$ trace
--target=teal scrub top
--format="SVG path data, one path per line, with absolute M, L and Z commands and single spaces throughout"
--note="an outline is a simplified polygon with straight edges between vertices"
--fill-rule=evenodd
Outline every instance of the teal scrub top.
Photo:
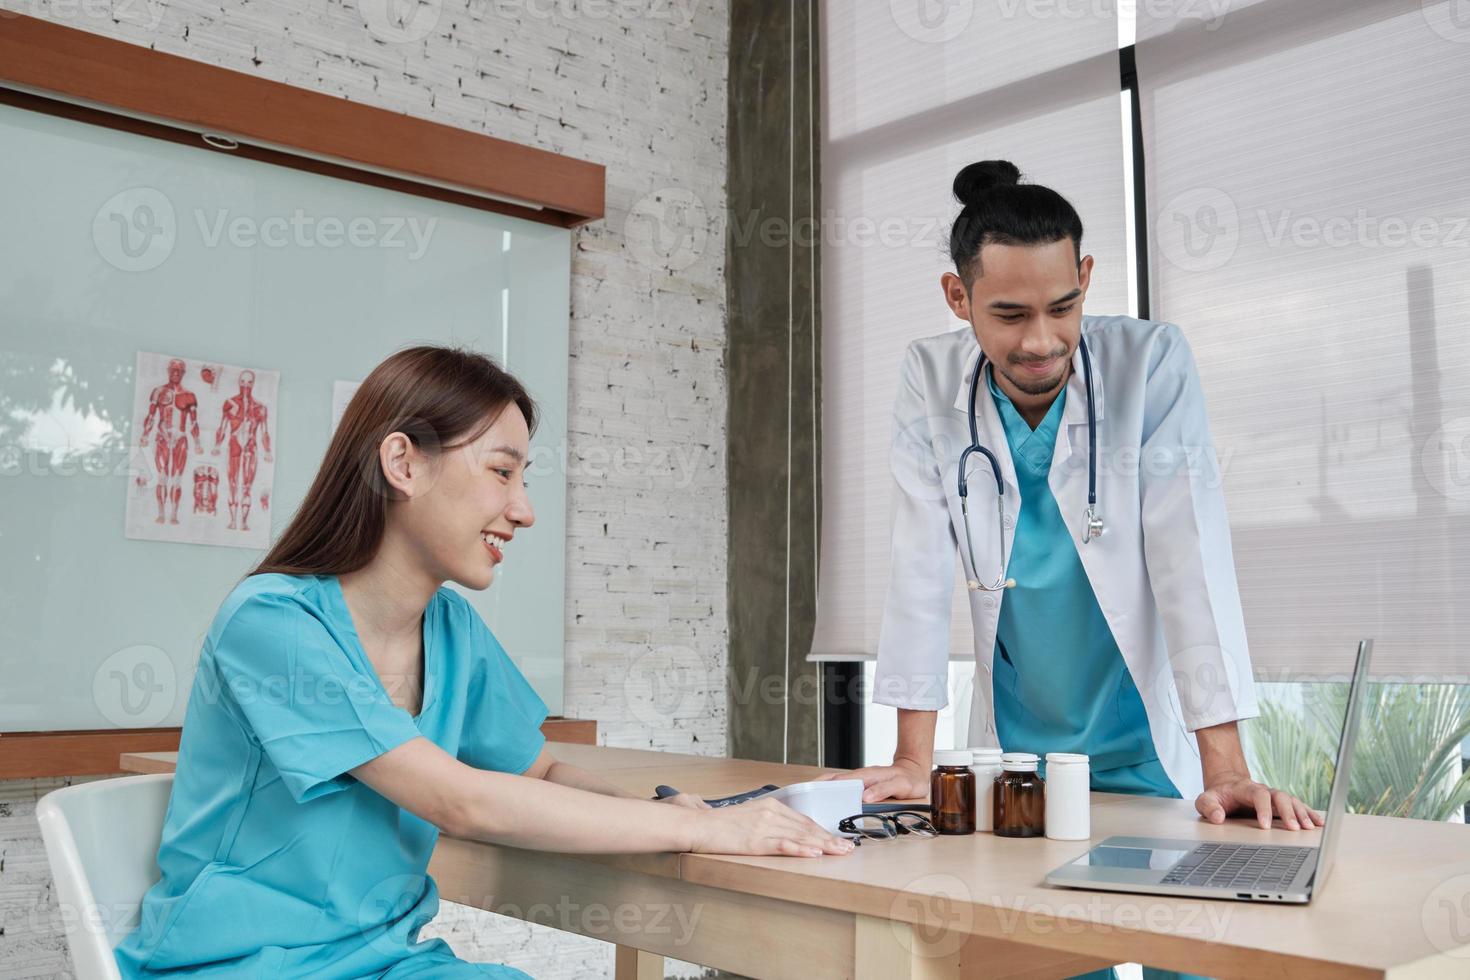
M 1179 798 L 1180 794 L 1159 762 L 1142 700 L 1100 608 L 1048 482 L 1066 391 L 1064 387 L 1034 432 L 987 370 L 986 380 L 1003 424 L 1020 491 L 1021 506 L 1006 574 L 1018 583 L 1005 593 L 1001 606 L 993 664 L 993 695 L 997 734 L 1004 750 L 1036 753 L 1061 752 L 1088 754 L 1093 790 Z
M 447 587 L 434 593 L 423 616 L 424 675 L 422 708 L 416 717 L 394 704 L 360 644 L 336 576 L 261 575 L 246 578 L 222 604 L 205 639 L 183 726 L 178 763 L 158 853 L 161 878 L 143 898 L 139 925 L 115 950 L 122 976 L 294 977 L 343 978 L 428 976 L 525 977 L 519 970 L 459 961 L 442 938 L 419 943 L 417 934 L 438 910 L 438 889 L 426 870 L 439 830 L 356 780 L 348 771 L 420 735 L 471 767 L 521 773 L 541 754 L 546 707 L 467 600 Z

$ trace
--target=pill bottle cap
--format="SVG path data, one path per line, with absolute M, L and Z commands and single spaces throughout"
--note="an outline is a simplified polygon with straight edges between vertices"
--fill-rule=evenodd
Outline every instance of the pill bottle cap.
M 1088 765 L 1089 757 L 1085 754 L 1053 752 L 1046 754 L 1046 761 L 1049 767 L 1061 765 Z
M 988 746 L 986 747 L 976 747 L 971 749 L 974 759 L 974 764 L 999 764 L 1003 756 L 1003 751 L 998 747 Z
M 948 750 L 936 750 L 933 754 L 933 761 L 936 766 L 954 767 L 971 765 L 973 758 L 972 753 L 966 749 L 952 749 Z
M 1001 760 L 1003 768 L 1008 771 L 1025 772 L 1036 771 L 1038 764 L 1038 756 L 1032 753 L 1003 753 Z

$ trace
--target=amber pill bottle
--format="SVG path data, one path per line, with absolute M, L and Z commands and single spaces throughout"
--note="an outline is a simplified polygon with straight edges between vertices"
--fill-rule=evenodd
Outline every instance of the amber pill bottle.
M 967 750 L 937 750 L 933 755 L 935 767 L 931 774 L 930 798 L 931 806 L 931 821 L 941 835 L 974 834 L 976 823 L 976 779 L 970 767 L 974 755 Z
M 1045 836 L 1045 783 L 1038 773 L 1038 757 L 1031 753 L 1005 753 L 1001 760 L 1002 772 L 996 779 L 993 820 L 995 835 L 1005 837 L 1034 837 Z

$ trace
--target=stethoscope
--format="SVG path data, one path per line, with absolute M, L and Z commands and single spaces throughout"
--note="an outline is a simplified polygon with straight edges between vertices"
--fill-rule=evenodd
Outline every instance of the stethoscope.
M 970 454 L 980 452 L 989 462 L 997 487 L 997 527 L 1001 550 L 1001 574 L 993 584 L 987 585 L 974 578 L 967 580 L 969 590 L 998 591 L 1015 587 L 1015 579 L 1005 577 L 1008 560 L 1006 552 L 1004 525 L 1003 479 L 998 459 L 992 451 L 980 444 L 976 408 L 977 394 L 988 358 L 982 350 L 970 383 L 968 400 L 970 444 L 961 454 L 958 473 L 958 489 L 971 572 L 978 576 L 968 516 L 968 492 L 967 465 Z M 1081 541 L 1085 544 L 1104 533 L 1104 524 L 1096 510 L 1096 429 L 1092 369 L 1089 351 L 1084 339 L 1079 337 L 1079 347 L 1082 357 L 1086 390 L 1089 456 L 1088 461 L 1088 502 Z

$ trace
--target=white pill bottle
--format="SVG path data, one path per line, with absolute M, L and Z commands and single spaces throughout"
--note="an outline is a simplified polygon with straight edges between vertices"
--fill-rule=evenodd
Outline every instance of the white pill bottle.
M 1090 838 L 1090 772 L 1089 757 L 1082 753 L 1046 753 L 1045 835 L 1049 838 L 1059 840 L 1085 840 Z
M 1002 751 L 1000 747 L 975 747 L 970 750 L 974 760 L 970 767 L 976 778 L 976 795 L 977 801 L 976 832 L 993 832 L 993 810 L 996 779 L 1002 771 L 1001 761 Z

